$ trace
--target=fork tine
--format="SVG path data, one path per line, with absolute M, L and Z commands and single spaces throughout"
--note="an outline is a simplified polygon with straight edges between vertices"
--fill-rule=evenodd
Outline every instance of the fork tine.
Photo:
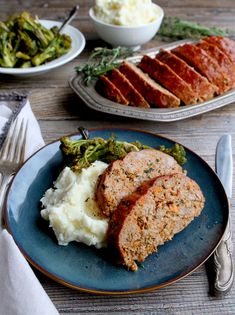
M 14 161 L 14 162 L 19 163 L 23 162 L 24 161 L 26 144 L 26 139 L 28 123 L 28 121 L 26 124 L 24 118 L 21 123 L 19 132 L 17 136 L 17 140 L 15 148 Z
M 10 143 L 8 153 L 6 159 L 9 161 L 16 162 L 15 155 L 16 150 L 16 146 L 18 145 L 21 135 L 21 130 L 23 126 L 23 119 L 20 123 L 20 119 L 18 118 L 15 123 L 14 127 L 11 134 L 9 138 L 10 138 Z
M 0 159 L 2 159 L 6 160 L 9 154 L 11 146 L 12 146 L 12 135 L 16 128 L 16 126 L 18 121 L 18 117 L 11 125 L 9 131 L 5 140 L 2 148 L 0 152 Z M 14 125 L 14 129 L 13 127 Z
M 14 126 L 14 128 L 11 135 L 11 139 L 9 147 L 8 156 L 7 154 L 7 159 L 8 161 L 12 161 L 14 160 L 15 152 L 15 148 L 17 144 L 18 140 L 19 128 L 19 120 L 17 120 Z

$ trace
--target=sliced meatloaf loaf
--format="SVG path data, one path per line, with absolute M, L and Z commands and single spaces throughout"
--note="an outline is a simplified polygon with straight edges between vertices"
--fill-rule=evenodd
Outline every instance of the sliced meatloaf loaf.
M 127 78 L 138 91 L 152 106 L 157 107 L 163 108 L 178 107 L 180 104 L 180 99 L 166 89 L 161 86 L 144 73 L 136 66 L 132 63 L 124 61 L 119 69 L 120 72 L 124 74 Z
M 114 102 L 116 102 L 124 105 L 128 105 L 129 103 L 129 102 L 123 95 L 120 91 L 106 76 L 102 75 L 101 75 L 98 80 L 96 85 L 96 89 L 105 97 Z
M 210 82 L 218 87 L 218 93 L 221 94 L 230 89 L 231 85 L 231 81 L 228 77 L 223 71 L 223 70 L 219 65 L 216 60 L 211 57 L 202 49 L 192 44 L 184 44 L 186 45 L 176 47 L 171 51 L 176 55 L 184 60 L 190 65 L 192 66 L 203 75 L 207 77 Z
M 125 98 L 129 101 L 129 105 L 138 107 L 149 108 L 150 106 L 146 100 L 143 97 L 135 88 L 130 82 L 119 70 L 115 69 L 112 70 L 112 71 L 107 74 L 107 75 L 109 79 L 121 92 Z
M 234 86 L 235 82 L 235 66 L 227 55 L 220 49 L 215 45 L 206 41 L 202 40 L 196 45 L 206 51 L 211 57 L 215 59 L 226 74 L 230 79 L 232 83 L 232 86 Z
M 143 262 L 147 256 L 156 251 L 158 246 L 167 241 L 172 239 L 174 235 L 184 229 L 194 218 L 200 214 L 204 206 L 204 196 L 197 183 L 188 177 L 181 173 L 181 174 L 166 175 L 146 183 L 139 187 L 135 193 L 123 199 L 113 214 L 109 223 L 108 232 L 108 243 L 111 249 L 116 256 L 118 261 L 129 269 L 135 271 L 138 269 L 136 262 Z
M 169 51 L 161 50 L 156 56 L 156 58 L 162 62 L 167 65 L 180 77 L 187 83 L 190 85 L 197 98 L 201 101 L 205 101 L 211 99 L 215 94 L 217 90 L 217 87 L 211 84 L 205 77 L 201 75 L 190 66 L 183 60 L 178 57 Z
M 219 36 L 210 36 L 203 39 L 215 45 L 220 49 L 229 57 L 231 61 L 235 64 L 235 41 L 231 39 L 225 37 Z
M 178 97 L 183 103 L 187 105 L 192 104 L 196 104 L 199 100 L 193 91 L 190 85 L 181 78 L 167 65 L 158 60 L 145 55 L 141 60 L 139 66 L 143 71 L 147 73 L 155 80 Z
M 133 192 L 145 181 L 161 175 L 182 172 L 182 168 L 173 157 L 160 151 L 152 149 L 147 149 L 136 152 L 130 152 L 121 160 L 117 160 L 111 163 L 98 180 L 96 190 L 96 199 L 99 207 L 105 216 L 110 216 L 117 207 L 122 198 L 126 197 Z

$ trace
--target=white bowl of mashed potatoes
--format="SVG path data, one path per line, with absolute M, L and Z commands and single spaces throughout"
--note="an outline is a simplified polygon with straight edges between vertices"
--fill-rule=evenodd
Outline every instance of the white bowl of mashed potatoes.
M 98 34 L 102 39 L 113 46 L 122 46 L 136 49 L 140 47 L 141 45 L 146 43 L 154 37 L 160 27 L 164 16 L 164 12 L 162 8 L 150 0 L 96 0 L 95 6 L 89 10 L 89 15 Z

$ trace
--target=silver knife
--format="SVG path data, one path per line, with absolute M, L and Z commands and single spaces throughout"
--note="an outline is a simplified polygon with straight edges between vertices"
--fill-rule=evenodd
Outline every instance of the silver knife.
M 229 218 L 227 226 L 223 237 L 219 245 L 214 253 L 212 257 L 214 266 L 214 280 L 211 284 L 211 288 L 213 295 L 218 296 L 224 295 L 229 292 L 232 286 L 234 277 L 233 252 L 233 248 L 231 226 L 231 219 Z M 232 195 L 232 188 L 233 166 L 232 150 L 231 141 L 231 135 L 227 134 L 221 137 L 217 145 L 216 152 L 216 172 L 221 181 L 223 185 L 228 198 L 230 203 Z

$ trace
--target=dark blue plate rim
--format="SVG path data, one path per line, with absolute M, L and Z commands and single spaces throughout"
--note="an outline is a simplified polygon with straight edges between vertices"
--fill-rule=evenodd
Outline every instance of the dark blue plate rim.
M 196 153 L 184 145 L 179 142 L 153 132 L 148 131 L 135 128 L 108 127 L 102 128 L 89 128 L 89 131 L 93 132 L 100 131 L 112 131 L 113 134 L 115 131 L 137 132 L 141 133 L 172 142 L 176 142 L 181 145 L 203 163 L 213 175 L 217 178 L 220 188 L 223 192 L 223 196 L 221 196 L 226 205 L 226 213 L 224 213 L 225 222 L 222 232 L 218 241 L 209 251 L 207 255 L 198 262 L 196 266 L 185 272 L 161 284 L 130 290 L 117 291 L 115 290 L 112 291 L 106 290 L 88 289 L 74 284 L 64 280 L 60 277 L 53 273 L 48 271 L 34 260 L 25 250 L 14 237 L 14 232 L 11 228 L 10 222 L 7 209 L 7 204 L 8 196 L 9 192 L 14 180 L 14 177 L 7 191 L 6 197 L 4 201 L 3 210 L 3 218 L 6 228 L 13 238 L 18 247 L 26 259 L 30 264 L 49 278 L 61 284 L 70 288 L 88 293 L 104 295 L 118 295 L 137 294 L 151 291 L 165 287 L 178 281 L 184 278 L 192 273 L 205 263 L 214 252 L 218 246 L 224 234 L 229 217 L 229 201 L 223 186 L 219 178 L 216 173 L 205 160 Z M 41 148 L 32 154 L 22 165 L 18 170 L 15 176 L 19 173 L 22 167 L 35 155 L 46 147 L 51 145 L 59 141 L 60 137 L 59 139 L 52 141 Z M 76 136 L 82 136 L 81 132 L 77 132 L 66 135 L 64 135 L 69 137 Z

